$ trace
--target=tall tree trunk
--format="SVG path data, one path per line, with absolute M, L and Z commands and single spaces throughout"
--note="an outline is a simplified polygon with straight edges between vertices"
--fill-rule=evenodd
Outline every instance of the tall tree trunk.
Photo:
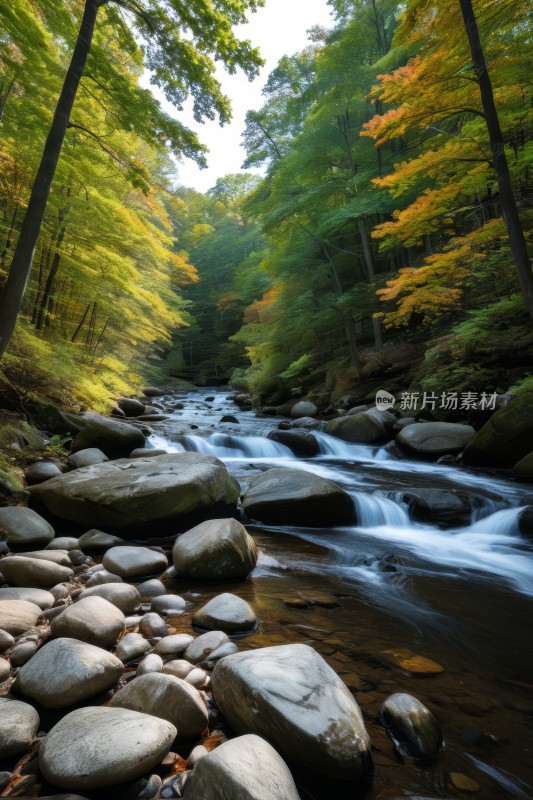
M 4 248 L 0 257 L 0 268 L 4 268 L 5 261 L 10 249 L 12 244 L 13 234 L 17 218 L 19 207 L 19 203 L 17 202 L 13 211 L 12 215 L 9 229 L 7 235 Z
M 360 379 L 361 363 L 354 319 L 352 315 L 345 310 L 342 314 L 345 326 L 351 360 L 356 373 L 357 378 Z M 343 293 L 342 285 L 339 274 L 328 250 L 324 242 L 321 242 L 322 249 L 330 270 L 331 277 L 334 290 L 338 297 L 342 297 Z
M 36 326 L 40 331 L 44 327 L 44 323 L 47 306 L 52 299 L 52 295 L 55 279 L 59 268 L 61 257 L 61 247 L 66 231 L 65 219 L 71 207 L 60 208 L 58 213 L 59 231 L 56 238 L 54 256 L 50 270 L 48 274 L 38 313 Z M 70 188 L 66 194 L 70 196 Z
M 9 274 L 0 302 L 0 360 L 10 341 L 23 300 L 31 270 L 33 257 L 49 195 L 77 91 L 83 72 L 93 35 L 98 9 L 103 0 L 85 0 L 84 12 L 78 36 L 71 60 L 60 95 L 35 179 L 15 250 Z
M 503 136 L 495 103 L 492 85 L 481 43 L 477 22 L 471 0 L 459 0 L 475 70 L 478 80 L 481 100 L 488 132 L 493 161 L 497 176 L 501 206 L 509 238 L 511 251 L 519 279 L 526 307 L 531 317 L 533 317 L 533 277 L 524 234 L 512 186 L 509 168 L 506 156 Z
M 372 287 L 372 299 L 371 303 L 373 312 L 375 311 L 375 303 L 376 297 L 375 290 L 373 286 L 375 273 L 373 258 L 369 240 L 365 225 L 363 219 L 359 218 L 357 222 L 359 234 L 361 239 L 365 263 L 368 275 L 369 282 Z M 382 341 L 381 325 L 379 319 L 372 315 L 372 319 L 375 347 L 377 351 L 381 351 L 383 346 Z
M 71 341 L 73 344 L 76 340 L 82 328 L 88 313 L 91 307 L 92 303 L 89 303 L 86 308 L 82 317 L 78 325 L 71 338 Z

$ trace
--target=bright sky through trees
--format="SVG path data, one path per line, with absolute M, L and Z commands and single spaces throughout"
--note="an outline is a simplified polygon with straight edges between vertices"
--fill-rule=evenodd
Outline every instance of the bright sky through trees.
M 233 114 L 232 122 L 222 128 L 215 121 L 199 125 L 193 120 L 192 113 L 180 114 L 180 120 L 197 132 L 202 142 L 209 146 L 208 169 L 200 170 L 192 160 L 184 160 L 179 166 L 179 183 L 203 192 L 213 186 L 217 178 L 240 170 L 245 154 L 240 144 L 246 110 L 260 107 L 262 103 L 261 91 L 270 73 L 282 55 L 290 55 L 304 48 L 308 44 L 307 30 L 315 25 L 331 28 L 330 8 L 325 0 L 266 0 L 266 5 L 254 14 L 250 14 L 248 24 L 235 27 L 238 38 L 249 38 L 255 46 L 259 46 L 266 63 L 259 78 L 250 83 L 242 73 L 230 76 L 220 67 L 216 75 L 222 82 L 223 90 L 231 99 Z M 169 106 L 166 111 L 173 112 Z

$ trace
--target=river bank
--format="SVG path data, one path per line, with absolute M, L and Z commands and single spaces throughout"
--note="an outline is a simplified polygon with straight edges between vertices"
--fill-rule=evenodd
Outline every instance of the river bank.
M 186 604 L 182 613 L 165 617 L 168 635 L 195 633 L 192 614 L 221 592 L 233 593 L 250 604 L 259 622 L 256 631 L 233 639 L 241 652 L 298 643 L 309 644 L 335 671 L 357 699 L 373 746 L 374 778 L 358 792 L 369 798 L 404 796 L 406 791 L 430 796 L 463 797 L 467 785 L 483 798 L 528 797 L 530 783 L 531 704 L 527 630 L 531 611 L 532 568 L 528 542 L 518 530 L 518 511 L 531 497 L 527 486 L 499 476 L 442 465 L 396 460 L 376 447 L 352 445 L 315 433 L 330 452 L 299 460 L 282 445 L 265 437 L 278 423 L 237 409 L 220 393 L 202 392 L 174 396 L 177 407 L 169 419 L 152 421 L 148 446 L 177 453 L 189 450 L 220 457 L 245 493 L 249 483 L 268 468 L 302 470 L 341 486 L 354 499 L 357 517 L 353 525 L 331 526 L 245 524 L 260 550 L 257 565 L 246 579 L 211 582 L 167 575 L 164 584 L 167 593 L 180 595 Z M 426 764 L 397 756 L 379 718 L 379 709 L 389 695 L 400 691 L 416 696 L 430 709 L 444 730 L 446 749 Z M 465 492 L 475 499 L 468 524 L 446 529 L 413 520 L 399 493 L 426 486 Z M 331 798 L 334 777 L 318 779 L 312 771 L 292 765 L 301 797 Z M 48 516 L 59 534 L 82 535 L 83 527 Z M 171 542 L 158 534 L 142 542 L 161 550 L 172 564 Z M 77 566 L 76 582 L 68 581 L 70 597 L 82 587 L 84 573 L 100 565 L 87 563 Z M 334 796 L 354 796 L 359 784 L 335 784 Z M 119 796 L 101 789 L 81 792 L 90 797 Z M 139 658 L 126 664 L 126 674 L 134 675 Z M 190 743 L 176 751 L 186 758 L 193 748 Z M 42 795 L 52 788 L 35 776 Z M 218 715 L 223 736 L 233 733 Z M 425 658 L 440 666 L 431 675 Z M 219 422 L 231 412 L 239 422 Z M 92 553 L 89 557 L 97 563 L 102 557 Z M 138 585 L 138 580 L 125 579 L 126 584 Z M 465 774 L 473 783 L 456 778 Z

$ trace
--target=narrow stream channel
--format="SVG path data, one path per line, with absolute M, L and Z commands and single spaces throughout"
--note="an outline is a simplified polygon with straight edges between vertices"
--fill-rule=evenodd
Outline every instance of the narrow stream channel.
M 464 773 L 480 785 L 479 798 L 533 797 L 533 653 L 531 632 L 533 617 L 533 543 L 519 533 L 518 511 L 533 500 L 529 486 L 486 472 L 392 458 L 385 449 L 348 444 L 313 430 L 322 453 L 312 458 L 297 458 L 284 446 L 265 437 L 280 421 L 237 410 L 221 391 L 203 390 L 164 398 L 183 405 L 164 422 L 155 424 L 148 446 L 173 452 L 194 451 L 210 453 L 223 460 L 244 491 L 252 475 L 274 466 L 303 469 L 334 481 L 350 493 L 357 508 L 357 526 L 324 528 L 247 525 L 262 551 L 258 566 L 248 581 L 229 588 L 253 604 L 262 620 L 259 630 L 246 639 L 246 648 L 297 641 L 311 642 L 345 680 L 361 706 L 375 749 L 376 779 L 365 798 L 392 797 L 409 791 L 417 796 L 468 797 L 450 782 L 450 773 Z M 447 746 L 445 752 L 431 765 L 412 764 L 397 757 L 376 718 L 378 705 L 393 691 L 409 691 L 426 704 L 444 725 Z M 469 496 L 473 513 L 463 526 L 445 530 L 413 520 L 400 498 L 403 491 L 416 488 L 452 490 Z M 388 665 L 384 651 L 407 649 L 442 664 L 442 674 L 424 677 L 407 674 Z M 333 609 L 313 600 L 313 594 L 334 596 Z M 308 797 L 333 798 L 327 789 L 314 786 Z M 293 597 L 311 597 L 308 607 L 291 607 Z M 239 424 L 219 422 L 224 413 L 237 416 Z M 221 590 L 202 586 L 203 595 Z M 188 587 L 191 599 L 198 588 Z

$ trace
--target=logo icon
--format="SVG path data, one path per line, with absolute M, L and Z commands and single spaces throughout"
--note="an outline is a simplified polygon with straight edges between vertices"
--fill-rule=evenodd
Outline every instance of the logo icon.
M 376 394 L 375 400 L 376 408 L 379 410 L 390 410 L 393 408 L 396 401 L 394 396 L 388 392 L 384 390 L 379 390 Z

